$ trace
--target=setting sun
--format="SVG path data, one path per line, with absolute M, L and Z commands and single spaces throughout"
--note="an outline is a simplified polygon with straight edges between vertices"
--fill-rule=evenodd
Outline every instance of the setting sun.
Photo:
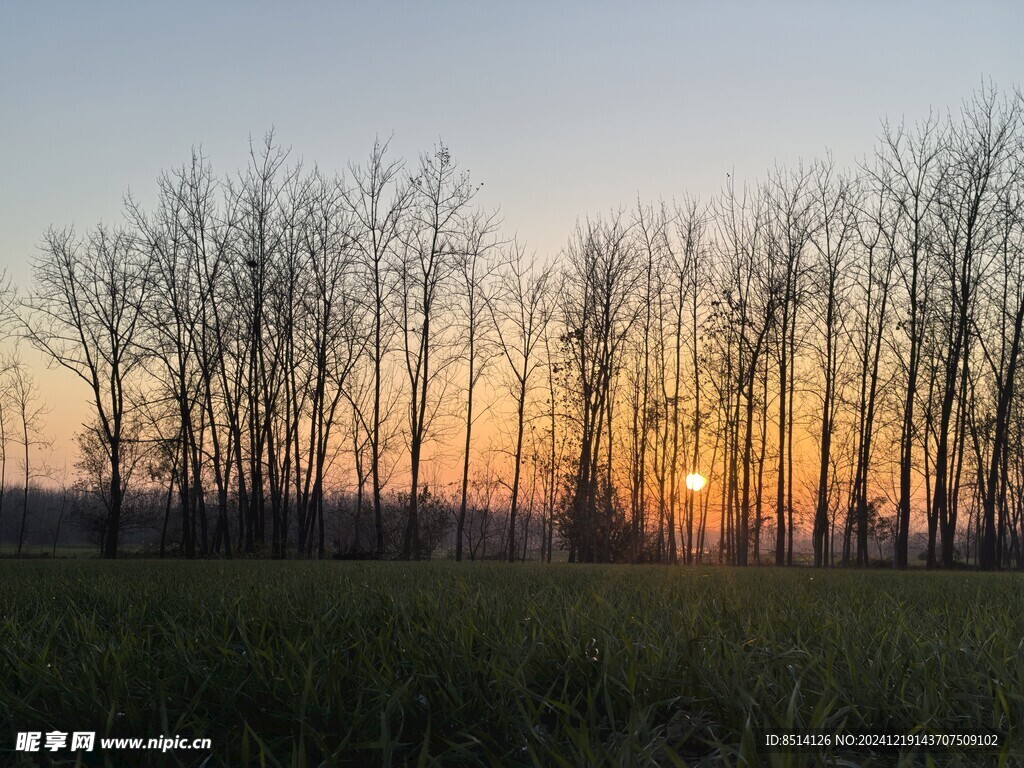
M 707 478 L 699 473 L 691 473 L 686 476 L 685 480 L 686 488 L 693 492 L 699 492 L 704 489 L 707 483 Z

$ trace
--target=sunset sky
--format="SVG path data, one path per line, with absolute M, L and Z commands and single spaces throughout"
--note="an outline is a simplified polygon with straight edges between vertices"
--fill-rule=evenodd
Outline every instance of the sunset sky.
M 693 193 L 707 198 L 719 189 L 728 171 L 741 180 L 758 178 L 775 163 L 785 164 L 831 152 L 845 166 L 871 150 L 881 117 L 914 119 L 955 107 L 987 76 L 1005 90 L 1024 82 L 1024 6 L 1013 2 L 803 3 L 437 3 L 46 3 L 3 0 L 0 11 L 0 264 L 23 286 L 30 274 L 27 264 L 47 227 L 117 221 L 126 189 L 148 203 L 160 170 L 184 162 L 192 145 L 202 144 L 218 172 L 230 172 L 244 164 L 247 138 L 273 128 L 298 157 L 334 172 L 366 157 L 375 135 L 392 136 L 395 153 L 411 157 L 441 137 L 483 188 L 481 203 L 501 207 L 507 226 L 541 254 L 558 251 L 578 216 L 645 199 Z M 85 388 L 68 377 L 40 371 L 40 389 L 50 404 L 49 428 L 62 452 L 84 412 Z

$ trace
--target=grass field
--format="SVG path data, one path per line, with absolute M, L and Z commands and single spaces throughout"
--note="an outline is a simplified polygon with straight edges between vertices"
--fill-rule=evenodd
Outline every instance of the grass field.
M 324 765 L 844 765 L 1019 764 L 1024 715 L 1024 579 L 1014 574 L 858 572 L 756 569 L 741 570 L 430 563 L 0 561 L 0 680 L 1 764 L 28 764 L 27 754 L 13 752 L 17 731 L 93 731 L 101 736 L 210 738 L 213 749 L 159 754 L 130 751 L 39 753 L 34 758 L 69 765 L 317 766 Z M 839 733 L 996 733 L 1000 750 L 905 749 L 901 752 L 834 747 L 768 752 L 764 731 Z

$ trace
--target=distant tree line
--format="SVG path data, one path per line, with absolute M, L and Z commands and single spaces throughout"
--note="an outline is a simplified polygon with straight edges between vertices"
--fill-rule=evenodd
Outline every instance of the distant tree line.
M 377 142 L 367 160 L 336 176 L 292 162 L 271 134 L 251 147 L 248 166 L 235 176 L 217 176 L 201 152 L 159 178 L 155 205 L 147 208 L 129 196 L 120 225 L 48 231 L 29 287 L 15 307 L 21 335 L 85 383 L 93 411 L 79 438 L 81 478 L 103 509 L 102 553 L 116 557 L 130 488 L 164 489 L 163 529 L 183 555 L 425 557 L 449 543 L 457 560 L 500 551 L 505 559 L 550 558 L 556 549 L 578 562 L 794 563 L 794 538 L 809 531 L 815 565 L 867 565 L 874 552 L 906 568 L 917 535 L 928 566 L 974 565 L 986 569 L 1024 566 L 1024 422 L 1019 371 L 1024 315 L 1024 96 L 984 86 L 956 112 L 910 125 L 884 124 L 874 153 L 849 170 L 829 158 L 774 170 L 757 185 L 731 179 L 714 199 L 647 203 L 579 221 L 563 249 L 542 259 L 502 233 L 503 223 L 479 204 L 481 189 L 442 144 L 408 164 Z M 711 479 L 702 492 L 687 489 L 691 472 Z M 6 395 L 3 412 L 16 421 L 13 397 Z

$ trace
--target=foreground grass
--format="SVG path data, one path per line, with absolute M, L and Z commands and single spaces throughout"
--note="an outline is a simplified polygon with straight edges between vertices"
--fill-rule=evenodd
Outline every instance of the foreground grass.
M 97 735 L 210 737 L 213 752 L 78 754 L 81 765 L 317 766 L 322 765 L 837 765 L 1018 764 L 1024 713 L 1024 581 L 1012 574 L 851 572 L 429 564 L 266 562 L 65 562 L 0 562 L 0 764 L 16 763 L 13 735 L 19 731 L 97 731 Z M 767 752 L 763 731 L 998 733 L 1002 750 L 871 752 L 862 749 Z M 44 758 L 75 764 L 68 751 Z

